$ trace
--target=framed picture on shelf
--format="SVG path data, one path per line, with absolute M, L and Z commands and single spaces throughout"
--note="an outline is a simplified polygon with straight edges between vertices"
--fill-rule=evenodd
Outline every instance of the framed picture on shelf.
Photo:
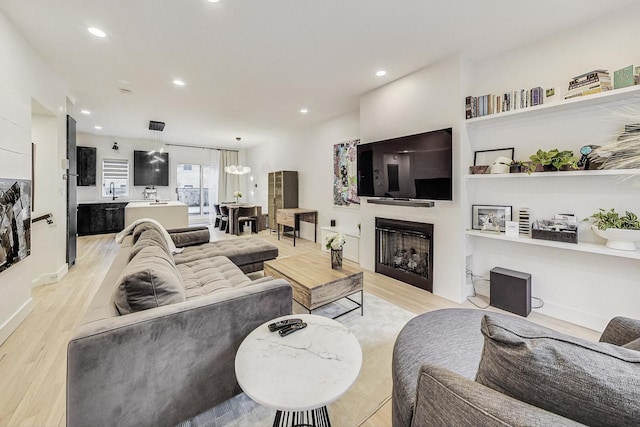
M 472 205 L 472 229 L 490 232 L 505 232 L 505 221 L 511 221 L 512 217 L 512 206 L 492 205 Z
M 501 149 L 482 150 L 474 152 L 474 162 L 473 166 L 492 165 L 498 157 L 506 157 L 512 160 L 514 159 L 514 148 L 499 148 Z

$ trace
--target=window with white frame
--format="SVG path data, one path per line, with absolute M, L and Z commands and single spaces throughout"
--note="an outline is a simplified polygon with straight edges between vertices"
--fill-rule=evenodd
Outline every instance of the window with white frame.
M 126 159 L 102 159 L 102 197 L 118 197 L 122 196 L 127 197 L 129 196 L 129 161 Z

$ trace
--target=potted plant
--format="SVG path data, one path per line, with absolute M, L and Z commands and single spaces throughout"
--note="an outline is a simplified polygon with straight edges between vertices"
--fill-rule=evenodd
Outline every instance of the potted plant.
M 519 173 L 527 171 L 527 163 L 517 160 L 513 160 L 510 164 L 510 173 Z
M 552 170 L 551 164 L 552 160 L 559 152 L 556 148 L 547 152 L 539 148 L 536 153 L 530 156 L 531 165 L 530 172 L 536 170 L 537 166 L 541 166 L 543 170 Z
M 240 202 L 239 201 L 239 197 L 240 199 L 243 195 L 241 191 L 235 191 L 233 194 L 233 195 L 236 199 L 236 203 Z
M 585 220 L 592 219 L 593 222 L 591 228 L 597 235 L 607 240 L 606 246 L 613 249 L 636 251 L 636 242 L 640 241 L 640 221 L 635 213 L 627 211 L 621 217 L 613 208 L 608 211 L 601 209 Z
M 539 149 L 535 154 L 530 156 L 531 164 L 529 172 L 535 171 L 539 166 L 544 171 L 552 171 L 574 169 L 578 168 L 577 164 L 578 160 L 573 154 L 573 152 L 569 150 L 565 150 L 561 151 L 557 149 L 553 149 L 549 151 L 546 151 Z
M 325 243 L 325 247 L 331 251 L 331 265 L 332 269 L 342 269 L 342 257 L 343 247 L 345 243 L 345 239 L 343 233 L 330 233 L 326 236 Z
M 559 152 L 552 158 L 551 163 L 557 170 L 561 170 L 578 169 L 578 158 L 574 156 L 572 151 L 568 150 L 564 150 Z

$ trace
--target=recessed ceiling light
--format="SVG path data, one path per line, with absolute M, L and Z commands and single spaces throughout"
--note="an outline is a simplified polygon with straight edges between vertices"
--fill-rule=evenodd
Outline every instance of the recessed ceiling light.
M 386 71 L 384 70 L 380 70 L 375 73 L 377 75 L 375 76 L 381 77 L 386 75 Z
M 93 127 L 97 130 L 102 130 L 102 126 L 95 126 Z
M 184 86 L 185 84 L 185 82 L 181 80 L 177 79 L 172 81 L 174 82 L 173 83 L 177 86 Z
M 304 114 L 308 113 L 308 109 L 304 108 L 300 110 L 300 113 Z
M 90 33 L 97 37 L 103 38 L 106 37 L 106 33 L 103 31 L 97 28 L 93 27 L 89 27 L 88 30 Z
M 208 0 L 208 2 L 212 3 L 216 3 L 220 0 Z
M 88 110 L 81 110 L 81 113 L 86 115 L 90 115 L 92 113 Z

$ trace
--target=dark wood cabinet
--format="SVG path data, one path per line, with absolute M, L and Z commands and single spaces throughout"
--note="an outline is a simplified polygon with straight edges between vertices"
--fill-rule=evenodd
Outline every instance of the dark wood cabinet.
M 87 235 L 111 233 L 116 233 L 124 230 L 124 214 L 127 203 L 97 203 L 93 204 L 84 204 L 78 205 L 78 236 Z
M 269 228 L 273 230 L 277 229 L 276 213 L 278 209 L 291 208 L 298 208 L 298 171 L 277 171 L 268 173 L 268 204 Z
M 97 165 L 96 161 L 97 157 L 96 155 L 97 151 L 95 147 L 87 147 L 77 146 L 77 186 L 96 186 L 96 171 Z

